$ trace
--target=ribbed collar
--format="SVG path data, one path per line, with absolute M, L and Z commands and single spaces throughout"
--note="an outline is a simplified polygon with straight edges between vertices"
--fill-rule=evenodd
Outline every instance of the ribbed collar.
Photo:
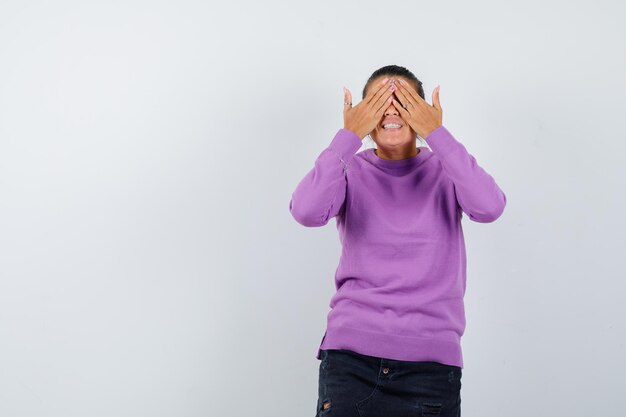
M 365 155 L 372 164 L 384 169 L 406 169 L 410 170 L 425 161 L 433 152 L 427 147 L 422 146 L 417 148 L 419 151 L 417 155 L 409 158 L 398 160 L 393 160 L 383 159 L 374 153 L 374 148 L 369 148 L 365 150 Z

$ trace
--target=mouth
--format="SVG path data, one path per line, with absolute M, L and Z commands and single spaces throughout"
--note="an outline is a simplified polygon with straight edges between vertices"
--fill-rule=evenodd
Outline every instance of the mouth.
M 398 130 L 402 128 L 404 126 L 400 123 L 396 122 L 386 122 L 388 123 L 383 123 L 382 126 L 383 130 L 390 131 Z

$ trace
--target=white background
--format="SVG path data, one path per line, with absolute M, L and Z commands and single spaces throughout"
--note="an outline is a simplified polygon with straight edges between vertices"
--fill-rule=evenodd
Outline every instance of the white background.
M 429 104 L 435 85 L 440 84 L 444 124 L 507 194 L 507 207 L 496 223 L 478 224 L 463 216 L 468 262 L 462 403 L 463 415 L 488 417 L 620 415 L 626 369 L 625 258 L 625 196 L 625 6 L 619 1 L 446 2 L 442 1 L 191 2 L 127 1 L 2 1 L 0 11 L 0 416 L 314 416 L 319 362 L 314 358 L 325 327 L 340 249 L 334 220 L 322 228 L 303 228 L 288 213 L 291 193 L 342 124 L 343 85 L 352 90 L 355 103 L 368 76 L 388 63 L 406 66 L 422 79 Z

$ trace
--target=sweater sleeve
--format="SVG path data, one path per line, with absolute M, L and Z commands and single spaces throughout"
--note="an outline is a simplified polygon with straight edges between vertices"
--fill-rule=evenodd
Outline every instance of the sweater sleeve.
M 362 145 L 361 139 L 353 131 L 346 129 L 340 129 L 336 134 L 328 147 L 323 150 L 317 158 L 312 169 L 301 180 L 292 194 L 289 209 L 296 222 L 308 227 L 318 227 L 327 224 L 329 220 L 337 215 L 343 206 L 346 194 L 346 172 L 353 160 L 355 154 Z
M 506 196 L 496 183 L 493 177 L 477 164 L 476 160 L 466 149 L 443 125 L 431 132 L 425 139 L 432 150 L 440 159 L 444 171 L 453 182 L 457 201 L 462 210 L 475 222 L 486 223 L 495 221 L 503 213 L 506 203 Z

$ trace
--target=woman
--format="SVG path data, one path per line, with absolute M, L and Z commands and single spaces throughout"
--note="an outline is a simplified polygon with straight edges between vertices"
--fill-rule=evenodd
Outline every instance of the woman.
M 336 292 L 331 299 L 326 332 L 315 357 L 320 360 L 317 416 L 396 417 L 425 415 L 460 416 L 460 395 L 463 361 L 460 341 L 465 329 L 464 297 L 466 285 L 466 255 L 461 220 L 464 212 L 474 222 L 491 223 L 501 215 L 506 204 L 506 196 L 492 178 L 442 124 L 442 110 L 437 87 L 434 92 L 431 105 L 425 101 L 421 82 L 407 68 L 391 65 L 375 71 L 365 85 L 361 102 L 353 107 L 350 91 L 344 88 L 344 126 L 317 158 L 313 167 L 299 183 L 290 200 L 290 212 L 299 223 L 311 227 L 322 226 L 335 217 L 343 250 L 335 276 Z M 368 134 L 378 146 L 357 153 Z M 416 145 L 418 134 L 431 148 Z

